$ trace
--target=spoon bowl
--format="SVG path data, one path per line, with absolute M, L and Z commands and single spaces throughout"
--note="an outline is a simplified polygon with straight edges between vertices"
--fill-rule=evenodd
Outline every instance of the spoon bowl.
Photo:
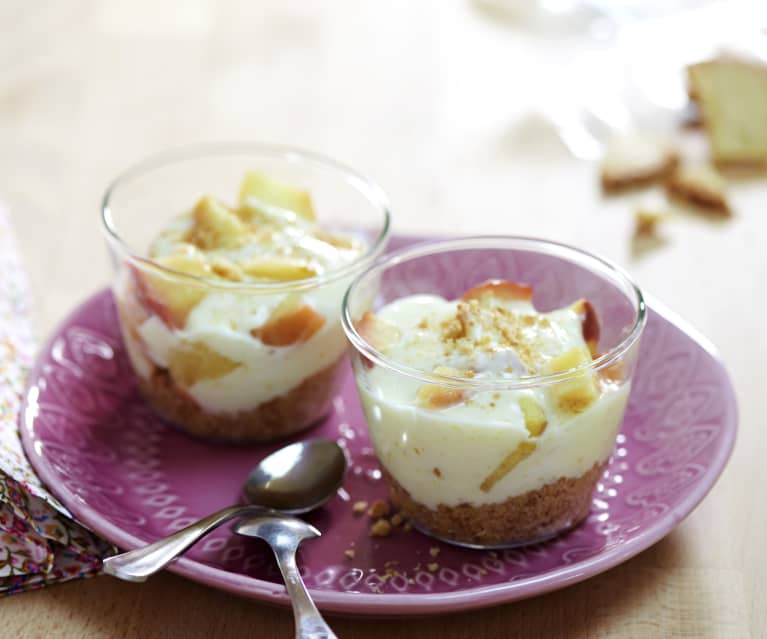
M 251 471 L 243 485 L 242 497 L 246 504 L 225 508 L 151 544 L 106 558 L 102 564 L 105 573 L 127 581 L 142 581 L 163 568 L 209 532 L 226 522 L 241 517 L 270 513 L 302 514 L 319 507 L 335 495 L 343 480 L 346 468 L 346 460 L 343 450 L 333 440 L 313 439 L 288 445 L 265 458 Z
M 318 439 L 289 445 L 273 453 L 260 462 L 249 474 L 243 486 L 243 501 L 288 514 L 302 514 L 318 508 L 329 500 L 335 494 L 342 484 L 347 464 L 343 451 L 335 441 Z
M 267 515 L 257 515 L 252 517 L 244 518 L 232 525 L 232 530 L 236 533 L 244 536 L 260 538 L 268 543 L 281 537 L 280 543 L 285 543 L 286 539 L 294 540 L 297 546 L 301 541 L 321 536 L 321 534 L 315 527 L 300 519 L 292 517 Z

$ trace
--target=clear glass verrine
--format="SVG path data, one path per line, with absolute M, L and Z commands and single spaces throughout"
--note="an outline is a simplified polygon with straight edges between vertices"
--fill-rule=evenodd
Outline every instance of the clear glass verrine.
M 407 248 L 385 257 L 358 276 L 346 293 L 342 315 L 344 329 L 351 344 L 354 373 L 373 444 L 390 487 L 392 499 L 420 530 L 448 541 L 474 547 L 507 547 L 539 541 L 576 525 L 588 514 L 592 491 L 610 456 L 624 414 L 646 312 L 641 292 L 622 269 L 607 261 L 574 248 L 533 238 L 479 237 L 443 241 Z M 421 324 L 410 325 L 397 336 L 397 317 L 404 317 L 403 301 L 419 300 L 415 308 L 444 308 L 445 300 L 454 300 L 491 279 L 509 281 L 532 288 L 533 310 L 546 315 L 587 299 L 601 325 L 588 358 L 556 370 L 490 375 L 446 367 L 427 368 L 414 356 Z M 371 312 L 376 318 L 381 312 L 394 323 L 385 329 L 412 347 L 406 352 L 381 346 L 381 331 L 370 330 Z M 575 397 L 584 390 L 587 401 L 582 405 L 567 405 L 562 399 Z M 539 423 L 531 427 L 527 409 L 534 406 Z M 424 397 L 441 398 L 439 402 L 424 402 Z

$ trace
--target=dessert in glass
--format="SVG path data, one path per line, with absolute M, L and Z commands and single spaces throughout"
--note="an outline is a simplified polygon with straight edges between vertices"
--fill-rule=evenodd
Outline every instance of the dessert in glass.
M 527 238 L 487 237 L 459 239 L 407 248 L 384 258 L 356 278 L 346 295 L 341 319 L 352 347 L 352 363 L 369 431 L 395 506 L 421 530 L 443 540 L 471 547 L 508 547 L 542 541 L 577 525 L 588 515 L 593 491 L 609 460 L 625 411 L 646 310 L 640 290 L 621 269 L 602 259 L 564 245 Z
M 113 288 L 123 338 L 142 393 L 157 412 L 186 432 L 213 440 L 236 442 L 266 442 L 306 429 L 328 413 L 341 376 L 346 344 L 339 318 L 342 297 L 351 280 L 385 250 L 390 218 L 385 197 L 375 184 L 329 159 L 290 148 L 245 144 L 203 147 L 158 156 L 123 174 L 108 190 L 103 202 L 103 226 L 116 270 Z

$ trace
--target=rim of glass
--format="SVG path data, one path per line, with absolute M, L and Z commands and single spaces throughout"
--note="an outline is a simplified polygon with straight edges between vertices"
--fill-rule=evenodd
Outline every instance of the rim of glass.
M 337 280 L 375 260 L 383 250 L 390 231 L 391 217 L 389 201 L 382 188 L 370 178 L 339 162 L 321 154 L 291 146 L 250 142 L 221 142 L 182 147 L 154 154 L 123 171 L 107 187 L 101 203 L 101 226 L 108 242 L 118 249 L 131 260 L 149 268 L 194 285 L 229 291 L 237 290 L 279 292 L 311 289 L 319 285 Z M 243 283 L 222 281 L 198 276 L 169 268 L 138 252 L 122 239 L 112 215 L 112 199 L 122 186 L 147 173 L 182 161 L 208 157 L 259 154 L 265 157 L 284 159 L 291 163 L 309 165 L 338 175 L 364 196 L 382 213 L 382 219 L 378 233 L 366 252 L 354 260 L 328 272 L 308 278 L 284 282 L 251 282 Z
M 559 242 L 524 236 L 487 235 L 425 242 L 390 253 L 370 266 L 355 278 L 344 295 L 342 306 L 342 324 L 347 337 L 356 350 L 374 363 L 424 383 L 439 384 L 447 387 L 499 390 L 518 390 L 554 384 L 570 379 L 587 371 L 595 372 L 611 365 L 620 360 L 639 338 L 647 320 L 646 304 L 641 290 L 624 269 L 610 260 Z M 548 374 L 523 376 L 511 379 L 479 379 L 430 373 L 408 366 L 388 357 L 376 349 L 363 338 L 356 329 L 349 307 L 349 303 L 357 288 L 365 278 L 374 274 L 380 274 L 392 267 L 414 259 L 441 252 L 484 248 L 517 248 L 565 258 L 573 257 L 577 263 L 589 263 L 607 271 L 633 293 L 635 306 L 635 320 L 628 334 L 615 346 L 589 363 L 561 372 Z

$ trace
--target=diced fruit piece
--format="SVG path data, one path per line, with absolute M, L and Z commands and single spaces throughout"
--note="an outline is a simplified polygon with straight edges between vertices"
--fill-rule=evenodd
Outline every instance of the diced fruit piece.
M 573 304 L 571 308 L 580 315 L 582 326 L 582 336 L 588 347 L 591 354 L 592 358 L 596 358 L 598 351 L 598 344 L 600 336 L 600 324 L 595 310 L 592 304 L 585 299 L 581 299 Z
M 248 172 L 243 181 L 240 193 L 240 203 L 249 205 L 258 208 L 258 202 L 262 202 L 273 206 L 292 211 L 309 221 L 314 221 L 316 218 L 309 192 L 294 187 L 288 184 L 275 180 L 257 172 Z
M 607 382 L 616 383 L 622 381 L 625 376 L 625 367 L 623 361 L 619 361 L 601 369 L 598 373 L 601 378 Z
M 213 274 L 223 279 L 234 282 L 239 282 L 243 280 L 243 274 L 238 265 L 227 259 L 222 257 L 216 257 L 211 260 L 211 270 Z
M 350 249 L 354 248 L 356 244 L 352 238 L 347 236 L 339 235 L 323 230 L 318 230 L 314 233 L 316 238 L 336 248 L 343 249 Z
M 306 342 L 322 328 L 325 322 L 325 318 L 306 304 L 290 310 L 284 311 L 277 310 L 267 322 L 260 327 L 251 330 L 251 335 L 261 340 L 265 345 L 282 347 Z
M 361 336 L 375 348 L 380 351 L 384 352 L 393 345 L 399 341 L 401 337 L 401 333 L 398 327 L 391 323 L 380 318 L 370 311 L 366 311 L 356 326 L 357 330 Z
M 200 251 L 190 246 L 181 252 L 159 257 L 154 260 L 158 263 L 170 269 L 184 273 L 194 275 L 200 277 L 206 277 L 210 276 L 211 270 L 206 258 Z
M 436 366 L 433 370 L 433 372 L 439 375 L 454 377 L 473 378 L 475 374 L 473 370 L 467 369 L 458 369 L 453 367 L 447 366 Z
M 434 384 L 425 384 L 418 389 L 416 397 L 418 403 L 421 407 L 435 409 L 445 408 L 463 402 L 467 394 L 462 390 L 446 387 Z M 454 377 L 470 378 L 474 377 L 474 371 L 458 369 L 453 367 L 445 366 L 436 366 L 432 371 L 439 375 Z
M 519 404 L 525 420 L 525 426 L 531 437 L 536 437 L 543 433 L 547 425 L 547 417 L 541 406 L 533 398 L 526 396 L 522 396 L 519 400 Z
M 487 296 L 491 296 L 497 299 L 506 301 L 521 300 L 528 301 L 532 299 L 533 293 L 533 289 L 528 286 L 505 280 L 496 280 L 487 281 L 466 291 L 461 298 L 462 300 L 481 299 Z
M 436 409 L 446 408 L 462 402 L 465 396 L 464 391 L 460 389 L 451 388 L 433 384 L 423 384 L 418 390 L 416 394 L 416 399 L 419 406 L 423 408 Z
M 220 378 L 230 373 L 240 366 L 240 363 L 232 360 L 211 349 L 204 342 L 185 342 L 170 351 L 168 357 L 168 368 L 173 379 L 182 386 L 189 387 L 200 381 Z
M 248 233 L 248 229 L 232 210 L 211 196 L 204 196 L 197 204 L 192 212 L 193 226 L 187 233 L 186 240 L 203 250 L 235 247 L 241 244 Z
M 202 299 L 206 295 L 205 286 L 181 280 L 170 275 L 162 274 L 157 270 L 148 268 L 143 270 L 135 269 L 137 289 L 142 302 L 150 310 L 160 317 L 167 325 L 178 328 L 183 327 L 190 312 Z M 211 270 L 203 255 L 198 252 L 188 252 L 156 258 L 156 262 L 170 269 L 199 277 L 211 277 Z
M 240 266 L 244 272 L 253 277 L 266 279 L 274 281 L 289 281 L 305 279 L 316 276 L 318 272 L 305 261 L 297 258 L 275 257 L 255 257 L 240 262 Z
M 484 479 L 480 485 L 480 489 L 484 492 L 489 492 L 497 482 L 504 478 L 509 473 L 521 462 L 535 451 L 536 447 L 536 442 L 527 440 L 523 440 L 512 452 L 508 454 L 494 470 Z
M 572 377 L 558 383 L 551 387 L 551 392 L 561 410 L 572 413 L 580 413 L 590 406 L 598 397 L 598 391 L 594 375 L 590 370 L 578 373 L 573 373 Z M 589 352 L 581 348 L 574 348 L 552 359 L 548 364 L 547 373 L 556 373 L 565 372 L 591 362 L 591 358 Z

